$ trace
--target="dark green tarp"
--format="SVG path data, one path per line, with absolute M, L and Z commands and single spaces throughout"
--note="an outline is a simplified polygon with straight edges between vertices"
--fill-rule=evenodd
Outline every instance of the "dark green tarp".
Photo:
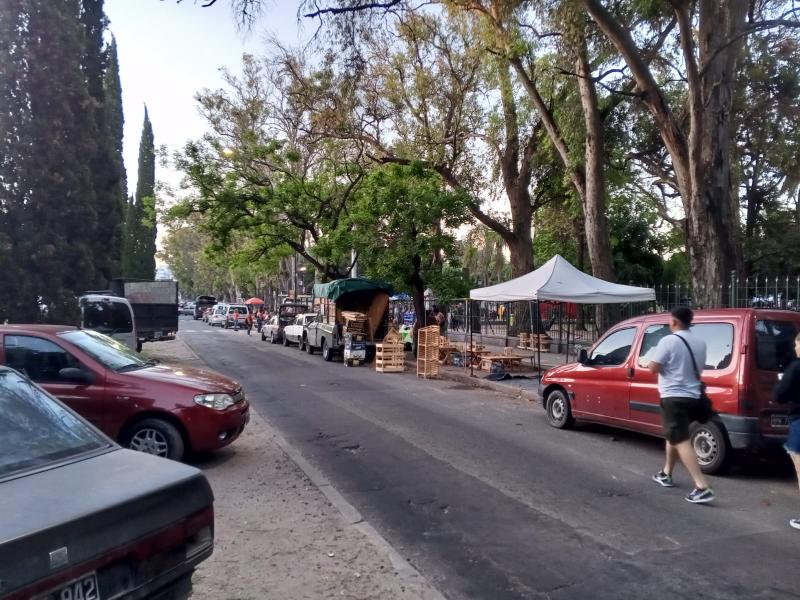
M 317 298 L 326 298 L 335 302 L 344 295 L 352 292 L 369 291 L 382 291 L 391 296 L 394 292 L 392 285 L 385 282 L 363 278 L 348 278 L 344 279 L 340 279 L 324 284 L 315 284 L 313 288 L 313 295 Z

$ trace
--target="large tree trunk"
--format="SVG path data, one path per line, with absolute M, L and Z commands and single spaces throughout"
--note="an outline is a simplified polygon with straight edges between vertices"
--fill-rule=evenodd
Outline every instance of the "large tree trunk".
M 736 61 L 740 51 L 747 4 L 741 0 L 700 0 L 699 5 L 699 64 L 696 56 L 690 0 L 672 0 L 678 23 L 687 79 L 689 126 L 688 140 L 632 36 L 608 11 L 599 0 L 583 0 L 586 9 L 627 63 L 671 157 L 675 178 L 684 205 L 687 245 L 695 301 L 702 306 L 720 305 L 732 270 L 739 265 L 741 254 L 738 241 L 738 217 L 730 183 L 731 100 Z
M 578 83 L 585 124 L 585 187 L 582 197 L 583 204 L 585 237 L 593 275 L 608 281 L 614 281 L 615 277 L 609 236 L 605 197 L 605 148 L 603 120 L 599 110 L 597 96 L 588 60 L 585 39 L 583 39 L 577 51 L 576 68 L 579 76 Z

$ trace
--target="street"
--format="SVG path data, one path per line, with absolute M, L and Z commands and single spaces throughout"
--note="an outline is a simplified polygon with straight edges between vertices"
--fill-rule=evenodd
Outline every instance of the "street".
M 712 506 L 693 506 L 682 499 L 691 486 L 684 469 L 677 469 L 675 490 L 662 488 L 649 480 L 664 462 L 661 440 L 592 425 L 564 432 L 548 427 L 540 406 L 447 381 L 423 381 L 407 375 L 378 374 L 365 367 L 347 369 L 339 362 L 326 363 L 319 357 L 260 341 L 260 336 L 214 328 L 190 319 L 180 319 L 181 337 L 208 366 L 241 381 L 251 402 L 311 464 L 315 465 L 379 533 L 448 598 L 722 598 L 800 598 L 800 558 L 796 550 L 800 537 L 786 523 L 800 513 L 797 485 L 782 455 L 770 462 L 745 462 L 729 476 L 712 478 L 719 500 Z

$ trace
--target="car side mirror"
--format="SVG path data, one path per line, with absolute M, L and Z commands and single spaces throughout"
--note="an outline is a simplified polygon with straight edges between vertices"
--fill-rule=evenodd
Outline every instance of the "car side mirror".
M 95 383 L 95 376 L 91 373 L 78 368 L 64 368 L 59 370 L 59 379 L 66 381 L 88 385 Z
M 589 358 L 587 349 L 581 348 L 578 355 L 578 360 L 577 358 L 578 363 L 582 365 L 587 365 L 591 363 Z

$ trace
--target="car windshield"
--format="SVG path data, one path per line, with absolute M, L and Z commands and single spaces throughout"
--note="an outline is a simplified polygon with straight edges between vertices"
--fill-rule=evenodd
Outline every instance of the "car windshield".
M 90 330 L 76 330 L 58 334 L 63 338 L 78 347 L 106 367 L 118 373 L 135 370 L 151 366 L 156 363 L 143 360 L 135 353 L 126 346 L 106 336 Z
M 61 460 L 111 446 L 110 441 L 86 424 L 31 381 L 12 370 L 0 370 L 0 479 L 21 471 L 42 467 Z

